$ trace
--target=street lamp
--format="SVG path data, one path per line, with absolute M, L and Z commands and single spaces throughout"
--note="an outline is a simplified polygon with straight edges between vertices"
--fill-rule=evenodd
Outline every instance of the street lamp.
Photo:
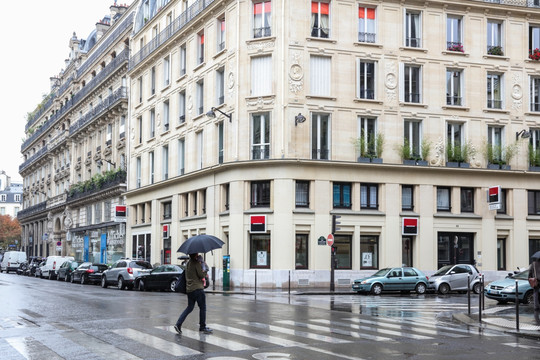
M 108 163 L 114 167 L 116 167 L 116 163 L 103 158 L 101 158 L 101 159 L 97 161 L 97 163 L 100 167 L 101 166 L 103 165 L 103 161 L 107 162 Z
M 306 117 L 300 113 L 299 114 L 295 116 L 295 126 L 299 125 L 297 124 L 299 123 L 303 123 L 306 119 Z
M 232 122 L 232 112 L 231 114 L 227 114 L 222 111 L 221 110 L 214 107 L 212 107 L 211 110 L 206 113 L 206 117 L 207 116 L 210 118 L 215 118 L 216 116 L 215 111 L 217 111 L 223 115 L 229 118 L 229 122 Z
M 520 136 L 523 138 L 529 138 L 531 136 L 530 132 L 525 129 L 522 130 L 516 133 L 516 141 L 518 140 Z

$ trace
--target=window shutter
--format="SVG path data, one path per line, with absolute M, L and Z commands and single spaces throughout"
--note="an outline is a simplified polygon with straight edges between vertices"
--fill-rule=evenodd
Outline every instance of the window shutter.
M 361 94 L 360 93 L 361 71 L 360 67 L 361 65 L 361 60 L 357 58 L 356 61 L 356 74 L 357 72 L 356 81 L 356 97 L 359 98 Z

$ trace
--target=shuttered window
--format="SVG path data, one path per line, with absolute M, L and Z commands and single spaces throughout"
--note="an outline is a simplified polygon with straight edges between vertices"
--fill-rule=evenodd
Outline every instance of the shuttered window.
M 311 56 L 310 61 L 310 91 L 311 95 L 318 96 L 330 96 L 331 92 L 331 57 Z
M 255 57 L 251 59 L 251 77 L 252 81 L 251 86 L 251 96 L 272 95 L 272 56 L 262 56 L 260 57 Z

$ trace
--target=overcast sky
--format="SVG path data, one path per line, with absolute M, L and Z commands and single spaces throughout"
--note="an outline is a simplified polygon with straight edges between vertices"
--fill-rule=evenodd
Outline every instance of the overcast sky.
M 50 91 L 50 77 L 57 75 L 66 66 L 64 61 L 69 55 L 69 40 L 75 31 L 78 38 L 86 39 L 98 21 L 110 12 L 110 7 L 115 0 L 27 0 L 25 1 L 2 1 L 2 10 L 5 15 L 0 24 L 0 33 L 3 37 L 0 60 L 2 72 L 0 88 L 0 107 L 2 111 L 2 127 L 0 131 L 0 170 L 4 170 L 13 181 L 22 182 L 22 178 L 18 172 L 19 166 L 22 162 L 21 147 L 24 137 L 25 115 L 34 110 L 44 95 Z M 130 5 L 134 0 L 119 0 L 118 3 Z

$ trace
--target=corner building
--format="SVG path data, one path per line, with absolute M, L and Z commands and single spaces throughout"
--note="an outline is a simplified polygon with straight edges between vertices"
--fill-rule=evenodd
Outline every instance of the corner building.
M 446 263 L 475 263 L 489 280 L 529 264 L 529 256 L 540 248 L 540 162 L 540 66 L 535 48 L 540 48 L 540 8 L 535 1 L 355 1 L 351 0 L 289 1 L 236 0 L 160 1 L 144 0 L 137 4 L 129 69 L 130 87 L 129 169 L 126 201 L 129 207 L 126 250 L 129 257 L 143 252 L 152 262 L 175 263 L 179 245 L 193 234 L 213 234 L 226 241 L 223 249 L 206 254 L 209 265 L 216 267 L 217 281 L 223 277 L 222 257 L 230 254 L 230 277 L 232 286 L 254 286 L 278 287 L 287 286 L 290 273 L 292 286 L 328 286 L 330 279 L 330 249 L 323 240 L 330 234 L 333 215 L 340 216 L 335 236 L 337 251 L 336 285 L 349 286 L 352 280 L 388 266 L 412 265 L 430 274 Z M 500 210 L 489 210 L 486 191 L 495 184 L 501 186 Z
M 131 33 L 134 15 L 128 6 L 114 4 L 85 39 L 77 37 L 75 33 L 69 40 L 69 56 L 65 61 L 65 66 L 58 75 L 51 77 L 51 89 L 42 102 L 28 115 L 25 131 L 26 136 L 21 147 L 24 161 L 19 167 L 19 172 L 23 179 L 23 210 L 19 211 L 18 218 L 22 228 L 22 249 L 29 255 L 43 256 L 56 255 L 72 256 L 79 261 L 110 263 L 125 255 L 125 223 L 115 217 L 116 206 L 124 203 L 123 193 L 126 189 L 126 132 L 128 113 L 128 88 L 127 73 L 129 58 L 129 37 Z

